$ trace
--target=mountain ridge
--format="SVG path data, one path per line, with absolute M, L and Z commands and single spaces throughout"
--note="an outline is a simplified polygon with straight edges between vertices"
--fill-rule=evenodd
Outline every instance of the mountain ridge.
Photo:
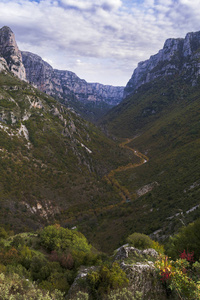
M 163 47 L 157 54 L 153 55 L 148 59 L 144 61 L 138 63 L 138 67 L 134 71 L 132 76 L 125 87 L 124 92 L 123 98 L 125 98 L 132 94 L 136 92 L 139 87 L 146 83 L 153 82 L 154 79 L 161 78 L 164 76 L 168 76 L 175 75 L 181 76 L 184 80 L 189 82 L 193 85 L 197 85 L 197 79 L 200 73 L 200 54 L 198 50 L 200 46 L 200 31 L 188 33 L 184 38 L 178 38 L 176 39 L 170 38 L 166 40 Z
M 5 26 L 1 28 L 0 29 L 0 57 L 3 57 L 4 61 L 2 65 L 1 63 L 1 68 L 7 68 L 22 80 L 26 80 L 26 73 L 22 60 L 22 56 L 20 51 L 15 40 L 15 38 L 14 34 L 10 28 L 6 26 Z M 5 63 L 6 60 L 6 65 Z
M 140 231 L 164 241 L 181 226 L 195 220 L 200 217 L 199 200 L 200 193 L 199 176 L 200 168 L 199 159 L 200 127 L 199 123 L 200 105 L 200 32 L 186 34 L 186 39 L 168 39 L 163 49 L 146 61 L 139 63 L 139 67 L 135 69 L 132 78 L 127 85 L 125 97 L 119 105 L 111 109 L 102 119 L 99 124 L 104 131 L 121 138 L 135 138 L 129 145 L 132 149 L 137 149 L 149 158 L 148 163 L 143 165 L 138 168 L 115 174 L 115 180 L 128 190 L 131 195 L 137 194 L 137 199 L 131 203 L 129 208 L 134 216 L 134 221 L 127 216 L 127 228 L 133 226 L 135 231 Z
M 118 104 L 122 100 L 124 87 L 117 87 L 109 85 L 105 85 L 98 83 L 89 83 L 85 80 L 80 78 L 74 73 L 70 71 L 54 69 L 51 65 L 46 62 L 39 56 L 30 52 L 24 51 L 20 51 L 15 40 L 14 34 L 10 28 L 5 26 L 0 29 L 0 69 L 6 68 L 13 72 L 17 76 L 21 79 L 27 81 L 37 88 L 55 98 L 65 105 L 74 109 L 84 117 L 90 120 L 95 121 L 97 117 L 101 116 L 112 107 Z
M 121 101 L 124 87 L 115 87 L 111 85 L 105 85 L 98 83 L 87 83 L 85 79 L 80 79 L 75 73 L 70 71 L 64 70 L 53 69 L 51 65 L 44 61 L 42 58 L 35 54 L 21 50 L 23 62 L 26 70 L 27 76 L 28 81 L 36 87 L 50 95 L 56 97 L 62 98 L 75 96 L 80 102 L 92 101 L 96 102 L 103 101 L 108 104 L 113 105 L 117 105 Z

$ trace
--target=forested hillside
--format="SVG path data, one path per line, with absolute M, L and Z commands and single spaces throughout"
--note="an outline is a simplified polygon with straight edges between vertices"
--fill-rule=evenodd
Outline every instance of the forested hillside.
M 129 225 L 149 234 L 153 232 L 161 238 L 166 238 L 168 234 L 177 230 L 177 228 L 199 217 L 199 203 L 200 189 L 199 174 L 200 166 L 199 162 L 200 126 L 199 120 L 200 106 L 199 98 L 200 94 L 199 83 L 194 87 L 187 83 L 179 77 L 171 76 L 167 76 L 141 86 L 134 95 L 127 98 L 107 115 L 102 123 L 102 127 L 120 137 L 133 138 L 129 146 L 140 151 L 148 157 L 149 162 L 135 169 L 116 174 L 116 179 L 129 190 L 132 195 L 136 193 L 136 198 L 130 205 L 130 210 L 138 212 L 134 217 L 134 221 L 127 217 L 127 221 Z
M 18 232 L 37 228 L 45 224 L 58 221 L 67 226 L 77 225 L 86 218 L 87 222 L 95 214 L 99 213 L 104 206 L 108 206 L 121 201 L 120 195 L 101 178 L 112 169 L 129 162 L 133 157 L 131 151 L 121 149 L 115 142 L 107 138 L 93 125 L 85 121 L 50 97 L 22 81 L 7 71 L 2 71 L 0 75 L 0 149 L 1 170 L 0 181 L 1 224 Z

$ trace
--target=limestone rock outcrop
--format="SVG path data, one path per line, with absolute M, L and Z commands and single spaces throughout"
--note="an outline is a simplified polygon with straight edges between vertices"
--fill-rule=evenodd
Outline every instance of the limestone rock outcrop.
M 79 78 L 76 74 L 70 71 L 53 69 L 52 67 L 39 56 L 29 52 L 22 51 L 23 63 L 25 67 L 27 76 L 27 80 L 36 87 L 42 91 L 50 95 L 67 101 L 67 99 L 75 99 L 83 103 L 88 102 L 104 102 L 111 105 L 116 105 L 122 100 L 124 87 L 117 87 L 95 83 L 89 83 L 84 80 Z
M 123 271 L 126 273 L 129 283 L 127 289 L 132 295 L 136 299 L 138 299 L 136 295 L 139 293 L 142 297 L 141 299 L 150 300 L 161 300 L 174 299 L 169 295 L 167 295 L 167 292 L 158 276 L 154 263 L 159 256 L 157 251 L 151 248 L 142 250 L 132 247 L 124 245 L 117 249 L 113 257 L 113 261 L 118 263 Z M 76 292 L 80 291 L 84 292 L 84 289 L 87 284 L 87 276 L 91 271 L 95 271 L 99 269 L 97 266 L 87 267 L 82 266 L 79 271 L 75 280 L 70 289 L 66 299 L 75 299 Z M 85 282 L 85 284 L 80 285 L 80 278 L 82 282 Z
M 189 82 L 193 85 L 196 85 L 200 72 L 200 31 L 198 32 L 188 33 L 185 38 L 172 39 L 167 39 L 165 43 L 163 48 L 156 54 L 152 56 L 147 60 L 143 61 L 139 63 L 137 68 L 135 69 L 131 78 L 127 84 L 124 90 L 124 98 L 134 93 L 140 86 L 144 84 L 152 81 L 157 78 L 165 76 L 176 75 L 180 75 L 185 81 Z
M 10 28 L 5 26 L 0 29 L 0 71 L 8 69 L 22 80 L 26 80 L 35 87 L 48 94 L 58 99 L 63 103 L 67 104 L 69 102 L 77 101 L 84 105 L 85 104 L 108 104 L 107 107 L 116 105 L 120 103 L 123 97 L 124 87 L 116 87 L 109 85 L 105 85 L 97 83 L 89 83 L 84 80 L 79 78 L 76 74 L 70 71 L 53 69 L 51 65 L 50 65 L 37 55 L 29 52 L 20 51 L 15 40 L 14 34 Z M 104 109 L 103 107 L 99 109 Z
M 0 71 L 8 69 L 8 66 L 6 60 L 2 57 L 0 57 Z
M 21 53 L 16 43 L 14 34 L 10 28 L 6 26 L 5 26 L 0 29 L 0 55 L 1 59 L 0 63 L 0 67 L 2 70 L 2 58 L 5 60 L 10 71 L 12 72 L 22 80 L 26 80 L 26 74 L 24 66 L 22 62 L 22 58 Z M 5 69 L 5 61 L 3 65 Z
M 129 280 L 129 289 L 134 295 L 138 292 L 142 293 L 143 297 L 142 299 L 151 300 L 164 300 L 168 299 L 166 292 L 161 282 L 158 277 L 153 261 L 158 257 L 158 253 L 153 249 L 149 248 L 149 249 L 142 250 L 124 245 L 118 249 L 114 256 L 114 260 L 119 262 L 121 267 L 125 272 Z

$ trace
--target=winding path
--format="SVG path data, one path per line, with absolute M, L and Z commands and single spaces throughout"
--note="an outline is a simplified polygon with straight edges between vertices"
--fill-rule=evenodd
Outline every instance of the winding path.
M 135 199 L 136 195 L 131 195 L 127 188 L 121 185 L 120 184 L 115 178 L 115 173 L 125 171 L 129 169 L 135 168 L 144 164 L 145 163 L 147 163 L 149 159 L 148 157 L 137 150 L 130 147 L 128 145 L 131 141 L 135 139 L 136 138 L 131 139 L 127 138 L 126 140 L 119 145 L 122 148 L 128 149 L 134 153 L 134 155 L 135 155 L 141 159 L 142 160 L 138 163 L 130 163 L 124 166 L 121 166 L 116 169 L 112 170 L 109 174 L 104 177 L 109 184 L 112 184 L 118 192 L 122 199 L 122 202 L 120 203 L 128 202 L 134 197 Z

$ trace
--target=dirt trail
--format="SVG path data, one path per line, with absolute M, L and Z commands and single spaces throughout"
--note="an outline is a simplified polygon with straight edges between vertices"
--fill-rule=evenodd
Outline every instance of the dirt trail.
M 134 153 L 134 155 L 135 155 L 141 159 L 142 160 L 138 163 L 130 163 L 124 166 L 121 166 L 116 169 L 112 170 L 109 174 L 105 176 L 105 178 L 109 184 L 112 184 L 118 192 L 122 199 L 122 203 L 129 201 L 137 196 L 135 195 L 131 195 L 127 188 L 121 185 L 120 184 L 115 178 L 115 174 L 118 172 L 126 171 L 126 170 L 140 166 L 148 162 L 149 158 L 137 150 L 130 147 L 127 145 L 135 138 L 131 139 L 128 139 L 128 138 L 118 146 L 122 147 L 120 148 L 124 148 L 128 149 Z

